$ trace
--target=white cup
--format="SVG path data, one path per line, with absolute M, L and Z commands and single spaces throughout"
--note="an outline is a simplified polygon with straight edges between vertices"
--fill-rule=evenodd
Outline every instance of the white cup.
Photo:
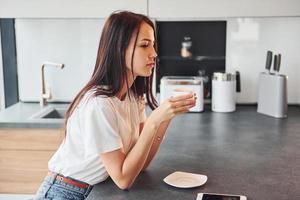
M 177 88 L 173 90 L 173 92 L 172 96 L 174 97 L 184 95 L 191 94 L 195 93 L 193 91 L 188 89 L 182 88 Z

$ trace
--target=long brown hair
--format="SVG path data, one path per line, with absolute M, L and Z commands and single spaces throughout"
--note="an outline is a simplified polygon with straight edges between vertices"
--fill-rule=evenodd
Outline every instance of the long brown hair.
M 154 37 L 156 38 L 154 23 L 146 16 L 126 11 L 116 12 L 110 15 L 108 19 L 107 19 L 103 28 L 99 44 L 96 62 L 93 73 L 89 81 L 77 95 L 70 105 L 66 113 L 65 126 L 65 135 L 67 122 L 71 114 L 87 92 L 92 89 L 95 89 L 94 96 L 105 95 L 103 96 L 111 97 L 116 96 L 120 91 L 124 83 L 126 83 L 128 88 L 125 56 L 126 50 L 132 37 L 136 32 L 135 44 L 131 59 L 133 59 L 137 38 L 141 23 L 144 22 L 150 25 L 154 31 Z M 152 91 L 153 71 L 150 77 L 136 77 L 133 83 L 132 88 L 133 93 L 138 97 L 142 97 L 146 94 L 147 103 L 153 111 L 157 106 L 157 102 L 154 97 Z M 132 60 L 131 62 L 131 71 L 133 72 Z M 157 50 L 157 44 L 155 43 L 155 50 Z M 107 87 L 100 87 L 105 86 Z

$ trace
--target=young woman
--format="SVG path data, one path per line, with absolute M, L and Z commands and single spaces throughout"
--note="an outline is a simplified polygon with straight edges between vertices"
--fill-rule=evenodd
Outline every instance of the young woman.
M 195 105 L 195 97 L 193 93 L 170 98 L 158 107 L 151 91 L 152 79 L 157 56 L 154 25 L 146 16 L 129 12 L 116 12 L 109 17 L 104 26 L 100 41 L 95 68 L 91 78 L 87 84 L 79 93 L 71 104 L 67 112 L 65 124 L 65 139 L 48 164 L 49 172 L 39 189 L 35 199 L 86 199 L 93 185 L 103 181 L 109 176 L 120 189 L 128 189 L 142 170 L 146 169 L 158 150 L 170 121 L 177 115 L 186 112 Z M 153 110 L 147 119 L 145 113 L 145 94 L 148 104 Z

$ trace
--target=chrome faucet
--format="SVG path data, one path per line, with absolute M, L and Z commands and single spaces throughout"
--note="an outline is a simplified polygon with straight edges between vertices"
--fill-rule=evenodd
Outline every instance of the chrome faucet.
M 41 81 L 42 86 L 41 93 L 40 106 L 43 107 L 47 104 L 47 100 L 51 99 L 52 97 L 51 91 L 50 88 L 47 88 L 47 92 L 45 88 L 45 83 L 44 70 L 45 66 L 52 66 L 57 67 L 61 69 L 65 68 L 64 67 L 64 64 L 58 63 L 48 62 L 44 62 L 41 67 L 41 77 L 42 77 Z

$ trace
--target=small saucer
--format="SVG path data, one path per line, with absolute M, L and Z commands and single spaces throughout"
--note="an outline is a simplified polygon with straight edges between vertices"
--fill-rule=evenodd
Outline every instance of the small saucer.
M 185 172 L 177 171 L 169 175 L 163 179 L 164 182 L 172 186 L 180 188 L 191 188 L 200 186 L 206 183 L 207 179 L 208 179 L 206 175 L 197 174 Z

